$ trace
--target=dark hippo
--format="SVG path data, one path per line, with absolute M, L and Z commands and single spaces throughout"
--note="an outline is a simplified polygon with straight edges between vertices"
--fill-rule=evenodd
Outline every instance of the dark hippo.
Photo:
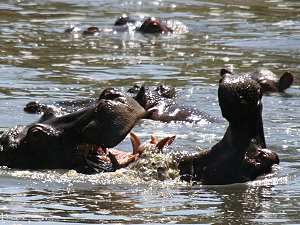
M 197 109 L 185 106 L 180 106 L 174 101 L 175 93 L 175 89 L 168 86 L 161 85 L 152 90 L 143 86 L 139 87 L 140 86 L 134 86 L 134 88 L 130 89 L 129 92 L 134 93 L 134 91 L 138 94 L 134 97 L 140 104 L 142 106 L 147 110 L 151 109 L 151 113 L 148 118 L 154 120 L 164 122 L 178 121 L 189 122 L 193 123 L 194 122 L 204 121 L 211 122 L 220 122 L 220 119 L 212 116 L 202 111 L 197 110 Z
M 164 122 L 178 121 L 189 122 L 193 123 L 194 122 L 204 121 L 211 122 L 220 122 L 220 119 L 212 116 L 206 113 L 193 108 L 188 107 L 184 106 L 178 106 L 175 101 L 176 93 L 175 88 L 170 86 L 164 85 L 159 85 L 153 88 L 149 88 L 142 86 L 135 85 L 126 92 L 131 95 L 145 110 L 149 111 L 147 119 L 149 119 Z M 69 101 L 56 102 L 54 105 L 47 105 L 36 102 L 30 102 L 25 106 L 24 110 L 29 113 L 44 113 L 42 117 L 47 116 L 48 112 L 56 113 L 57 114 L 74 111 L 93 103 L 97 99 L 86 99 L 88 100 Z M 113 90 L 118 91 L 113 89 L 106 89 L 111 91 Z
M 45 112 L 44 116 L 37 122 L 24 127 L 20 127 L 14 128 L 4 133 L 0 139 L 1 148 L 0 155 L 0 165 L 12 168 L 31 169 L 75 169 L 80 172 L 87 173 L 113 171 L 120 167 L 125 166 L 134 159 L 135 156 L 129 157 L 119 163 L 118 158 L 122 158 L 120 152 L 111 152 L 106 148 L 112 148 L 122 141 L 131 130 L 138 120 L 147 116 L 147 112 L 133 98 L 116 91 L 109 90 L 105 90 L 96 102 L 78 111 L 58 117 L 50 110 Z
M 261 175 L 270 172 L 273 164 L 279 164 L 279 159 L 276 153 L 266 148 L 262 118 L 262 91 L 258 82 L 254 80 L 248 75 L 235 77 L 228 73 L 223 75 L 222 79 L 220 80 L 218 92 L 219 104 L 224 118 L 230 122 L 223 139 L 209 150 L 200 152 L 180 159 L 179 164 L 180 173 L 183 180 L 192 181 L 200 181 L 206 184 L 227 184 L 252 180 Z
M 173 31 L 174 30 L 170 27 L 164 22 L 159 19 L 153 17 L 149 17 L 141 18 L 141 20 L 136 19 L 125 14 L 123 15 L 117 19 L 114 25 L 117 26 L 122 26 L 124 27 L 129 25 L 130 24 L 134 25 L 136 30 L 142 33 L 149 33 L 154 34 L 158 33 L 159 34 L 168 33 L 172 33 Z
M 113 27 L 108 29 L 102 29 L 95 26 L 89 27 L 82 32 L 83 35 L 95 35 L 101 32 L 119 32 L 134 31 L 139 32 L 145 34 L 165 34 L 172 33 L 179 34 L 186 33 L 188 30 L 186 26 L 181 23 L 177 21 L 171 20 L 162 20 L 154 17 L 138 16 L 133 16 L 135 15 L 129 16 L 124 14 L 118 18 L 115 22 Z M 74 34 L 80 31 L 79 27 L 73 26 L 66 29 L 64 33 L 70 34 Z
M 267 69 L 261 68 L 249 73 L 247 73 L 251 78 L 255 80 L 260 84 L 262 92 L 264 93 L 275 92 L 283 92 L 292 85 L 292 84 L 294 80 L 294 75 L 289 72 L 284 72 L 281 77 L 279 77 L 271 71 Z M 232 74 L 232 72 L 226 69 L 221 69 L 220 75 L 223 76 L 227 74 Z

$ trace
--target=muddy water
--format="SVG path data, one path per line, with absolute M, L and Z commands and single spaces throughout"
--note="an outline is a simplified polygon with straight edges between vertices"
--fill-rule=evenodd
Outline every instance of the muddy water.
M 112 1 L 56 0 L 26 1 L 1 0 L 0 7 L 0 124 L 2 130 L 20 124 L 29 124 L 39 116 L 24 114 L 23 107 L 27 102 L 35 100 L 47 103 L 56 101 L 95 97 L 106 87 L 117 87 L 125 89 L 135 84 L 145 83 L 151 86 L 161 83 L 176 86 L 178 102 L 221 117 L 217 99 L 217 86 L 220 68 L 226 67 L 237 72 L 247 72 L 259 67 L 265 67 L 279 74 L 289 70 L 295 74 L 297 82 L 284 94 L 272 94 L 263 98 L 264 109 L 263 113 L 267 145 L 278 153 L 281 161 L 273 173 L 248 183 L 222 186 L 191 186 L 176 180 L 159 181 L 136 176 L 123 171 L 112 174 L 104 174 L 90 176 L 78 174 L 73 171 L 21 171 L 4 168 L 0 170 L 0 224 L 46 224 L 131 223 L 266 224 L 300 224 L 300 171 L 300 145 L 299 138 L 300 92 L 298 78 L 300 70 L 300 4 L 297 0 L 247 1 L 238 0 L 228 1 L 192 1 Z M 177 150 L 195 151 L 199 148 L 209 148 L 221 138 L 228 123 L 211 124 L 203 122 L 196 124 L 174 123 L 167 124 L 142 120 L 134 129 L 145 141 L 154 132 L 160 137 L 170 134 L 177 134 L 176 142 L 168 151 Z M 91 25 L 110 29 L 115 19 L 123 13 L 154 16 L 182 22 L 188 27 L 189 33 L 160 36 L 146 36 L 135 33 L 121 33 L 105 32 L 93 37 L 69 36 L 62 32 L 73 24 L 83 29 Z M 130 151 L 130 143 L 126 139 L 119 147 Z

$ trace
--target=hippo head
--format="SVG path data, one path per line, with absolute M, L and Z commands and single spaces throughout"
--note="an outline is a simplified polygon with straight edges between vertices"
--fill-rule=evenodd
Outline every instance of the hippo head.
M 98 32 L 102 32 L 101 31 L 98 27 L 94 26 L 90 27 L 89 27 L 85 30 L 84 30 L 82 34 L 85 35 L 94 35 L 100 33 Z
M 294 76 L 293 74 L 289 72 L 285 72 L 279 77 L 271 71 L 267 69 L 263 68 L 259 68 L 253 72 L 247 74 L 251 77 L 251 78 L 259 83 L 261 87 L 261 91 L 264 93 L 277 92 L 283 92 L 288 88 L 291 86 L 294 81 Z M 227 74 L 232 74 L 232 72 L 226 69 L 221 69 L 220 73 L 221 77 L 222 77 Z
M 121 142 L 131 130 L 138 120 L 142 118 L 146 115 L 145 109 L 138 104 L 133 98 L 113 90 L 106 89 L 101 95 L 98 101 L 94 104 L 75 112 L 58 117 L 53 116 L 41 122 L 34 123 L 22 128 L 12 129 L 2 135 L 0 141 L 2 148 L 0 155 L 0 164 L 15 168 L 30 168 L 34 169 L 49 168 L 74 168 L 73 164 L 77 155 L 91 155 L 96 159 L 94 165 L 100 165 L 102 161 L 98 160 L 101 154 L 101 151 L 115 146 Z M 84 149 L 84 151 L 79 150 L 83 146 L 92 146 Z
M 261 86 L 263 93 L 270 92 L 283 92 L 292 85 L 292 84 L 294 80 L 294 75 L 289 72 L 285 72 L 279 77 L 271 71 L 267 69 L 261 68 L 260 68 L 251 74 L 251 77 L 257 81 Z
M 265 92 L 274 92 L 278 91 L 279 92 L 283 92 L 292 85 L 292 84 L 294 80 L 294 75 L 289 72 L 284 72 L 280 78 L 275 80 L 267 79 L 261 79 L 259 82 L 262 88 L 262 91 Z
M 143 107 L 136 101 L 131 97 L 124 94 L 114 89 L 107 89 L 102 92 L 99 98 L 96 105 L 93 109 L 90 121 L 82 126 L 81 135 L 84 141 L 92 144 L 96 144 L 106 148 L 110 148 L 115 146 L 124 139 L 133 127 L 138 120 L 145 117 L 147 113 Z M 88 113 L 86 117 L 89 117 Z
M 171 32 L 173 31 L 164 24 L 160 20 L 153 17 L 148 17 L 150 18 L 146 18 L 143 23 L 139 29 L 140 32 L 145 33 L 153 33 L 151 34 L 160 33 L 166 33 Z
M 230 76 L 224 76 L 220 81 L 218 92 L 219 103 L 222 113 L 223 117 L 227 119 L 229 122 L 234 124 L 244 120 L 253 118 L 257 116 L 261 111 L 262 106 L 261 103 L 261 99 L 262 95 L 259 84 L 255 81 L 245 76 L 234 77 L 229 75 Z
M 143 86 L 134 85 L 133 87 L 128 90 L 128 92 L 134 95 L 134 99 L 145 109 L 147 110 L 160 104 L 167 100 L 175 97 L 175 88 L 173 87 L 168 86 L 164 85 L 160 85 L 156 87 L 153 89 L 146 88 Z
M 219 103 L 222 113 L 223 117 L 229 122 L 231 127 L 246 127 L 247 132 L 255 138 L 262 147 L 265 147 L 265 142 L 263 130 L 262 117 L 262 93 L 260 84 L 247 75 L 241 76 L 234 76 L 230 74 L 224 74 L 219 83 L 219 87 L 218 92 Z
M 114 26 L 123 26 L 129 23 L 135 23 L 136 21 L 135 19 L 131 17 L 126 14 L 124 14 L 121 16 L 115 21 Z

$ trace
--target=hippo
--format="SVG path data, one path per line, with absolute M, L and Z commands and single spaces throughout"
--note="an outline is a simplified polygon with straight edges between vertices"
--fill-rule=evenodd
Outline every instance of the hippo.
M 52 110 L 45 111 L 43 117 L 37 122 L 24 126 L 19 126 L 9 130 L 2 134 L 0 138 L 1 151 L 0 152 L 0 165 L 11 168 L 28 169 L 74 169 L 79 172 L 85 173 L 106 172 L 110 172 L 127 165 L 136 159 L 137 152 L 134 152 L 130 155 L 115 151 L 110 152 L 108 148 L 112 148 L 120 143 L 127 135 L 138 121 L 147 116 L 147 111 L 142 107 L 131 97 L 120 92 L 109 90 L 104 90 L 98 100 L 92 104 L 87 106 L 80 110 L 70 113 L 58 117 Z
M 154 17 L 149 17 L 143 18 L 143 22 L 142 23 L 132 17 L 128 16 L 125 14 L 123 15 L 117 19 L 114 25 L 117 26 L 126 26 L 129 24 L 134 24 L 136 27 L 136 31 L 147 34 L 147 33 L 154 34 L 172 33 L 173 31 L 174 30 L 170 27 L 168 27 L 168 25 L 159 19 L 158 19 Z
M 264 93 L 277 92 L 283 92 L 292 85 L 292 84 L 294 80 L 294 76 L 292 73 L 288 72 L 284 72 L 280 78 L 270 70 L 263 68 L 259 68 L 253 72 L 247 73 L 249 76 L 260 84 L 262 92 Z M 221 77 L 227 74 L 232 74 L 232 72 L 226 69 L 221 69 L 220 73 Z
M 206 150 L 180 158 L 178 161 L 178 166 L 182 180 L 189 181 L 200 181 L 204 184 L 226 184 L 250 181 L 255 179 L 259 176 L 271 172 L 273 164 L 279 164 L 279 157 L 275 152 L 266 148 L 262 116 L 262 96 L 263 92 L 260 84 L 249 75 L 245 75 L 236 77 L 227 72 L 222 77 L 219 83 L 218 93 L 219 103 L 223 117 L 230 123 L 221 141 L 214 145 L 210 150 Z
M 131 95 L 145 110 L 149 112 L 146 119 L 164 122 L 180 121 L 183 122 L 196 123 L 201 121 L 212 122 L 220 122 L 221 119 L 210 115 L 202 111 L 186 106 L 180 106 L 175 102 L 176 92 L 175 88 L 170 86 L 164 85 L 159 85 L 153 88 L 149 88 L 144 86 L 134 85 L 133 87 L 129 88 L 126 94 Z M 53 105 L 49 105 L 43 104 L 36 102 L 28 102 L 24 108 L 24 111 L 30 113 L 43 113 L 43 117 L 49 113 L 46 112 L 50 112 L 58 114 L 62 113 L 75 111 L 81 108 L 93 103 L 97 99 L 84 99 L 86 100 L 67 101 L 57 102 Z M 106 90 L 117 91 L 117 90 L 112 88 Z
M 89 27 L 82 32 L 83 35 L 96 35 L 102 32 L 121 32 L 134 31 L 139 32 L 143 34 L 165 34 L 174 33 L 179 34 L 187 32 L 187 27 L 181 23 L 177 21 L 172 21 L 170 20 L 164 21 L 160 19 L 153 17 L 137 16 L 133 16 L 135 15 L 129 16 L 124 14 L 115 20 L 114 26 L 110 29 L 102 29 L 95 26 Z M 80 29 L 74 25 L 69 28 L 65 29 L 65 33 L 68 34 L 78 33 Z
M 153 90 L 148 89 L 143 86 L 140 87 L 136 85 L 131 89 L 129 89 L 129 92 L 134 93 L 134 91 L 138 93 L 134 98 L 135 98 L 137 102 L 147 110 L 151 109 L 151 113 L 148 118 L 154 120 L 164 122 L 179 121 L 192 123 L 196 123 L 201 121 L 212 122 L 220 122 L 221 120 L 202 111 L 197 110 L 197 109 L 186 106 L 180 106 L 174 101 L 175 93 L 175 89 L 167 86 L 159 86 Z

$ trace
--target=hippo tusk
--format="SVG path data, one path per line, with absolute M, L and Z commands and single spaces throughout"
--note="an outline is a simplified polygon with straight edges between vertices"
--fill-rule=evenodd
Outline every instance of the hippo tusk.
M 132 145 L 133 153 L 132 153 L 133 155 L 137 154 L 141 154 L 142 153 L 139 149 L 139 148 L 141 144 L 140 138 L 134 133 L 132 132 L 130 132 L 130 138 Z
M 113 166 L 114 171 L 115 171 L 120 168 L 120 165 L 118 161 L 114 155 L 110 152 L 108 152 L 108 156 L 110 159 Z
M 150 144 L 156 144 L 154 145 L 158 144 L 158 138 L 153 134 L 152 136 L 151 134 L 151 139 Z
M 164 152 L 162 151 L 164 147 L 170 145 L 172 142 L 173 144 L 173 142 L 176 137 L 176 135 L 173 136 L 164 138 L 161 140 L 156 144 L 156 148 L 158 149 L 160 153 Z

